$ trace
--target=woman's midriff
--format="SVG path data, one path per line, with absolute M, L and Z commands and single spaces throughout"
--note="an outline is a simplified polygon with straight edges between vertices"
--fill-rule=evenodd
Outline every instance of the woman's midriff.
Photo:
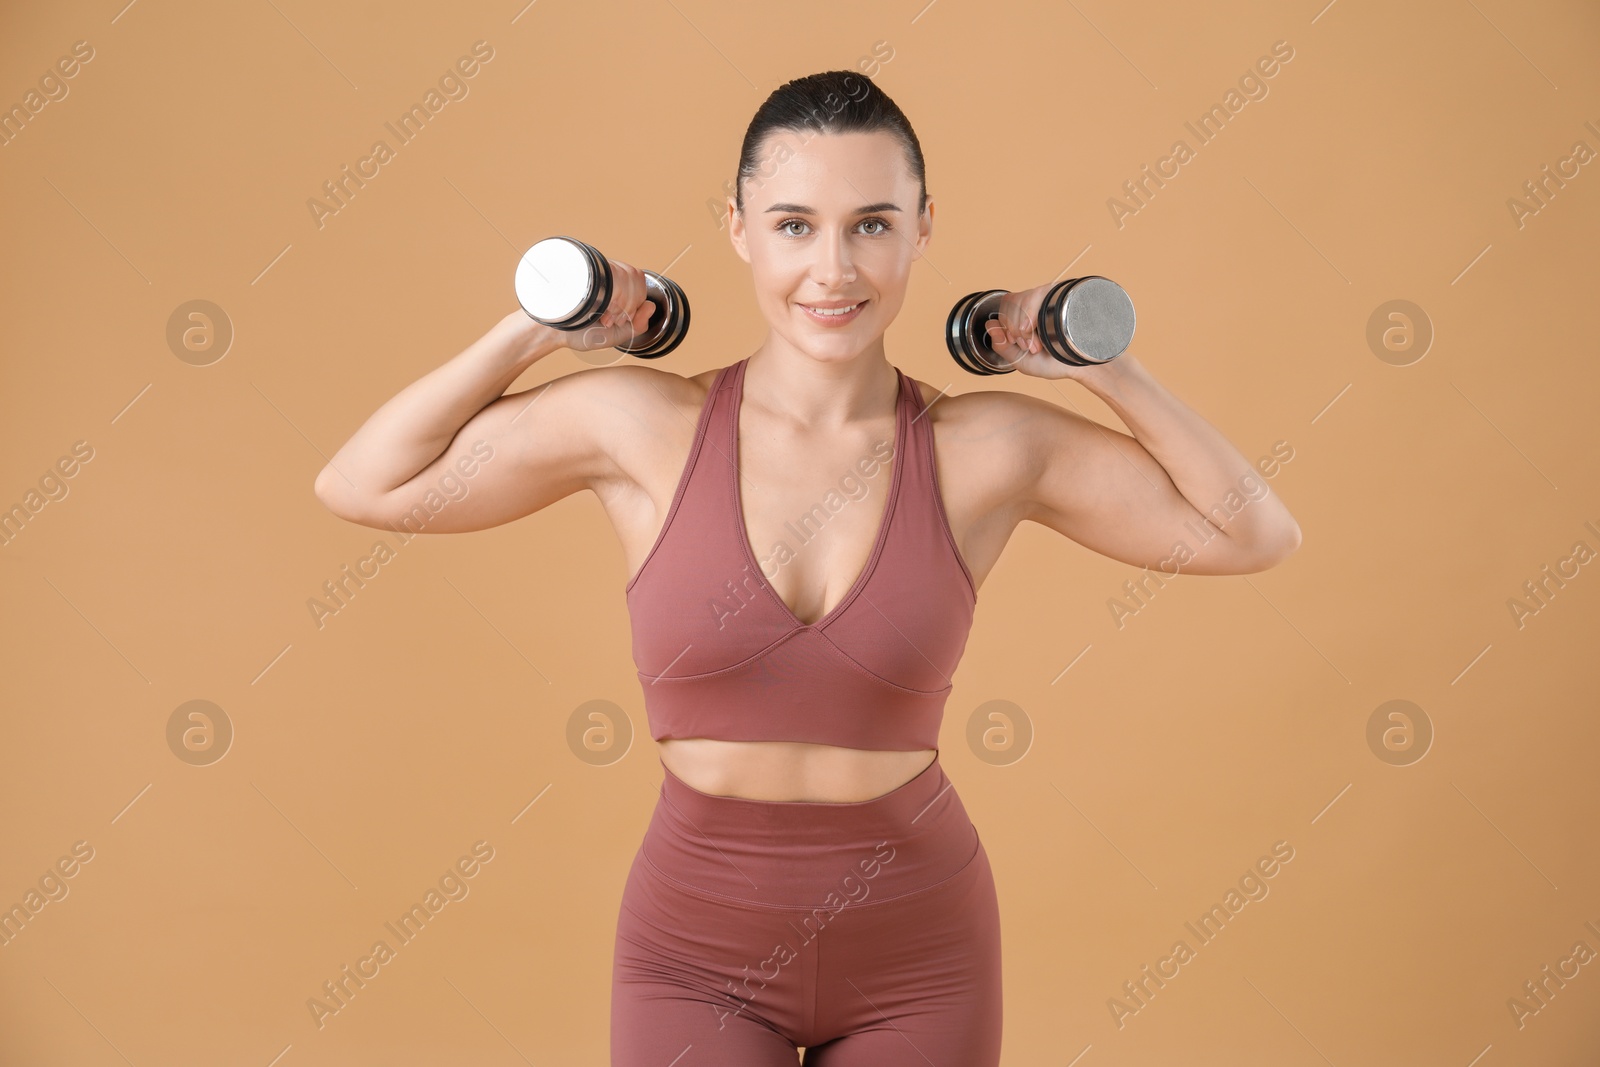
M 665 764 L 661 793 L 637 856 L 651 871 L 685 891 L 729 902 L 761 907 L 814 907 L 831 898 L 882 903 L 943 884 L 971 867 L 981 847 L 976 830 L 937 758 L 907 782 L 880 796 L 858 802 L 801 802 L 756 800 L 703 793 L 676 776 Z
M 756 800 L 835 803 L 855 803 L 883 796 L 913 779 L 935 761 L 937 750 L 883 751 L 794 742 L 757 742 L 727 741 L 704 738 L 684 738 L 658 741 L 661 763 L 677 777 L 702 793 Z

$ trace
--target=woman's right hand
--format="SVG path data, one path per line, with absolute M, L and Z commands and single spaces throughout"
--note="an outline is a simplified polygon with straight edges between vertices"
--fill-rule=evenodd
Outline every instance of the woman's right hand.
M 593 351 L 631 342 L 645 330 L 655 306 L 648 298 L 644 273 L 641 269 L 607 257 L 612 274 L 612 297 L 600 320 L 583 330 L 563 331 L 561 335 L 566 348 L 579 352 Z

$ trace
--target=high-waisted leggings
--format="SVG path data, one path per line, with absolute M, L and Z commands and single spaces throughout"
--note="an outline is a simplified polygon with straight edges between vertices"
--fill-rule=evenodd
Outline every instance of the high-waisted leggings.
M 853 803 L 754 800 L 700 793 L 666 769 L 658 803 L 629 873 L 621 903 L 614 950 L 610 1038 L 612 1067 L 794 1067 L 803 1048 L 806 1067 L 995 1067 L 999 1062 L 1002 1020 L 1000 924 L 992 871 L 977 833 L 937 757 L 915 779 L 880 797 Z

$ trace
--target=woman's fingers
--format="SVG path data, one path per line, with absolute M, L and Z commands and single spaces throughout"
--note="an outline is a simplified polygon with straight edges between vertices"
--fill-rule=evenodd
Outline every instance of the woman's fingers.
M 614 263 L 613 298 L 611 306 L 608 311 L 613 326 L 627 325 L 633 326 L 640 306 L 646 303 L 646 286 L 643 270 L 624 263 Z
M 1000 354 L 1004 354 L 1004 350 L 1010 343 L 1009 333 L 1003 319 L 998 317 L 987 320 L 984 327 L 989 339 L 990 347 Z
M 1019 319 L 1020 337 L 1023 347 L 1028 351 L 1034 353 L 1042 351 L 1042 343 L 1039 337 L 1036 323 L 1039 310 L 1049 286 L 1040 286 L 1017 294 L 1016 308 Z

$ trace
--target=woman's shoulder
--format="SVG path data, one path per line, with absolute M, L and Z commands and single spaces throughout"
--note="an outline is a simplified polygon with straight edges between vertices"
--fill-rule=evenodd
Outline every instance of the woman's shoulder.
M 717 376 L 723 368 L 717 367 L 697 372 L 683 372 L 634 361 L 590 368 L 577 373 L 590 378 L 592 386 L 610 403 L 623 408 L 633 415 L 648 412 L 697 411 L 706 401 Z
M 929 383 L 907 375 L 917 392 L 919 408 L 942 435 L 965 438 L 987 437 L 1025 418 L 1043 402 L 1025 394 L 1003 389 L 972 389 L 957 393 L 954 388 L 963 383 L 956 379 L 942 386 Z
M 1097 425 L 1068 409 L 1018 389 L 979 387 L 956 393 L 953 387 L 966 384 L 964 371 L 961 376 L 942 386 L 910 378 L 921 400 L 920 407 L 932 428 L 938 464 L 956 487 L 950 492 L 958 494 L 966 484 L 983 497 L 985 507 L 1014 499 L 1038 472 L 1049 456 L 1065 454 Z

